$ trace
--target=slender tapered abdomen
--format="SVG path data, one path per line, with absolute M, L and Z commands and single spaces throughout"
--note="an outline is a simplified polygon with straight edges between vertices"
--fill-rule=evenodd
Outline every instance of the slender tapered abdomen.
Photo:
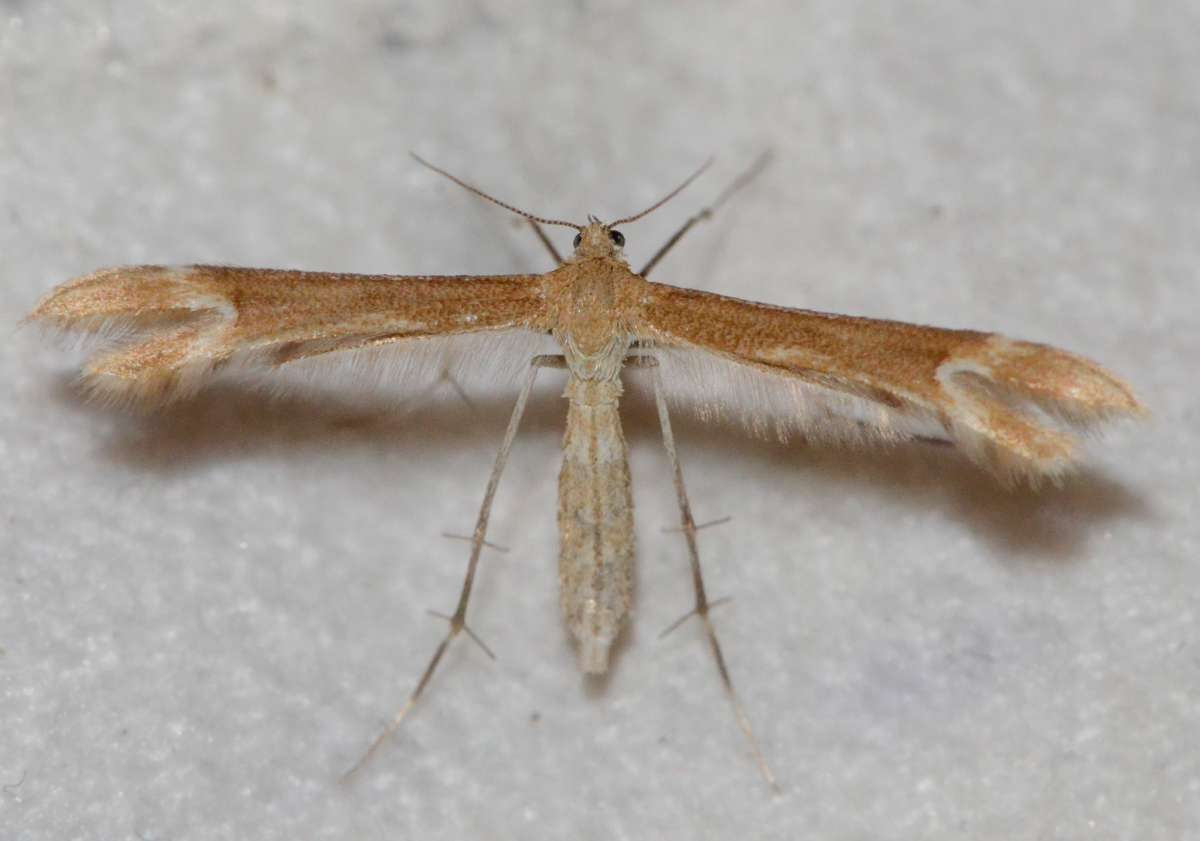
M 559 484 L 560 596 L 564 619 L 580 647 L 582 669 L 589 674 L 606 672 L 609 648 L 619 631 L 632 602 L 634 550 L 632 499 L 626 448 L 617 409 L 622 389 L 619 380 L 584 380 L 571 376 L 565 391 L 569 404 Z

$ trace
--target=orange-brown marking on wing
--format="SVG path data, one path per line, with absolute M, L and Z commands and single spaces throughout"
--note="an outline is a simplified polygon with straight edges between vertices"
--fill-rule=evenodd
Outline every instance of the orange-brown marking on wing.
M 945 329 L 772 306 L 649 282 L 643 290 L 638 336 L 653 342 L 707 352 L 732 361 L 866 400 L 902 415 L 935 419 L 969 456 L 1004 479 L 1055 477 L 1069 469 L 1075 457 L 1076 439 L 1048 419 L 1080 427 L 1114 417 L 1139 413 L 1141 408 L 1127 386 L 1095 363 L 1054 348 L 977 331 Z
M 68 329 L 103 330 L 113 325 L 130 328 L 135 338 L 89 362 L 82 373 L 93 388 L 110 396 L 155 400 L 192 392 L 207 373 L 239 353 L 259 353 L 268 365 L 308 356 L 407 338 L 529 328 L 544 317 L 543 288 L 537 275 L 460 277 L 383 276 L 201 266 L 174 267 L 142 266 L 102 270 L 57 287 L 32 312 L 29 319 Z

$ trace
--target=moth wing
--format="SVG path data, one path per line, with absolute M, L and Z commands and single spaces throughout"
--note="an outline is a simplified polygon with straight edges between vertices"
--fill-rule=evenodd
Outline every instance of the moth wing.
M 663 363 L 665 387 L 709 416 L 738 416 L 756 431 L 844 439 L 898 439 L 919 436 L 946 438 L 1003 481 L 1054 479 L 1070 469 L 1078 457 L 1078 432 L 1117 417 L 1136 415 L 1143 411 L 1128 386 L 1095 363 L 1056 348 L 982 332 L 945 329 L 772 306 L 650 282 L 642 304 L 638 339 L 654 346 Z
M 217 370 L 231 366 L 243 369 L 303 368 L 304 360 L 352 350 L 360 360 L 372 350 L 401 343 L 414 353 L 401 355 L 401 374 L 428 373 L 437 365 L 487 369 L 519 362 L 520 353 L 499 353 L 500 336 L 540 339 L 537 325 L 544 312 L 544 298 L 539 275 L 458 277 L 365 275 L 206 266 L 137 266 L 101 270 L 58 286 L 31 313 L 28 320 L 60 329 L 87 333 L 102 340 L 82 369 L 83 384 L 96 395 L 119 401 L 162 402 L 193 393 Z

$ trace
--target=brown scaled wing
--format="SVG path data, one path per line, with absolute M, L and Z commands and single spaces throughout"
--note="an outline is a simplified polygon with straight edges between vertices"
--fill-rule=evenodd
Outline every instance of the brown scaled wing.
M 1093 362 L 1048 346 L 975 331 L 945 329 L 772 306 L 651 282 L 642 298 L 640 338 L 663 345 L 703 352 L 782 379 L 820 387 L 812 393 L 817 400 L 824 389 L 862 400 L 897 417 L 933 421 L 974 460 L 1006 480 L 1058 476 L 1074 462 L 1077 441 L 1070 431 L 1114 416 L 1136 414 L 1142 410 L 1127 386 Z
M 84 382 L 98 393 L 120 399 L 163 400 L 193 392 L 207 374 L 237 356 L 270 366 L 314 355 L 425 336 L 439 336 L 526 328 L 539 319 L 545 309 L 542 288 L 538 275 L 461 277 L 383 276 L 201 266 L 143 266 L 105 269 L 57 287 L 31 312 L 30 319 L 63 328 L 119 333 L 117 346 L 92 358 L 83 370 Z

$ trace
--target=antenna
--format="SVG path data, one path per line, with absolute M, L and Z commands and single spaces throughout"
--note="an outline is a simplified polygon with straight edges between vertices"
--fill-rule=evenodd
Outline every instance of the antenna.
M 420 164 L 450 180 L 470 192 L 488 201 L 536 223 L 569 227 L 582 231 L 583 226 L 569 221 L 540 217 L 522 210 L 505 202 L 501 201 L 472 185 L 423 159 L 414 152 L 410 152 L 411 157 Z
M 676 196 L 709 167 L 714 160 L 711 156 L 694 172 L 680 184 L 664 197 L 639 213 L 608 223 L 609 228 L 635 221 L 653 212 Z

